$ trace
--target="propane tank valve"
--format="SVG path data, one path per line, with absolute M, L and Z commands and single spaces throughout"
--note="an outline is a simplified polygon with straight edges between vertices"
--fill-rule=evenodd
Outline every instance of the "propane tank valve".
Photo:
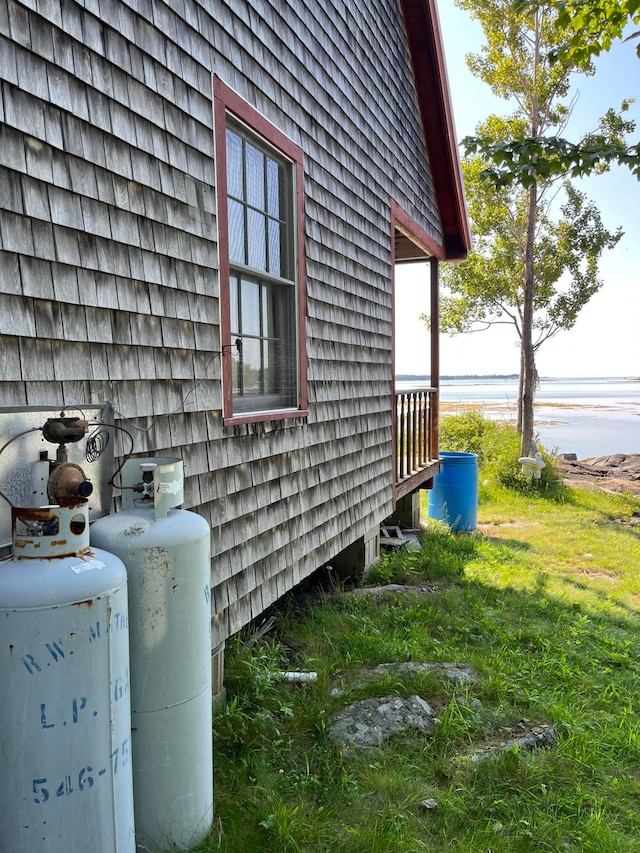
M 143 495 L 143 499 L 148 499 L 153 500 L 154 494 L 154 472 L 157 466 L 157 463 L 140 463 L 139 466 L 142 472 L 142 481 L 133 486 L 133 491 Z

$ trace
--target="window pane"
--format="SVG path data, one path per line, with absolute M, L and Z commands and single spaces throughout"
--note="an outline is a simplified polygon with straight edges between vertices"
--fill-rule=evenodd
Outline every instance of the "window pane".
M 244 207 L 241 203 L 228 199 L 228 221 L 229 257 L 230 261 L 244 264 L 246 263 L 245 248 L 245 242 Z
M 278 396 L 281 406 L 295 406 L 297 393 L 296 371 L 297 365 L 295 354 L 295 348 L 292 348 L 289 342 L 280 338 L 275 338 L 264 342 L 265 350 L 265 393 Z
M 268 212 L 270 216 L 280 218 L 280 172 L 281 168 L 278 163 L 271 159 L 267 159 L 267 166 L 268 203 Z
M 275 345 L 275 341 L 271 340 L 267 341 L 263 341 L 263 356 L 265 393 L 274 394 L 278 393 L 277 360 L 273 352 Z
M 281 347 L 281 356 L 284 367 L 283 374 L 280 379 L 281 385 L 281 393 L 286 400 L 288 405 L 295 406 L 297 401 L 297 364 L 295 340 L 292 338 L 282 340 Z
M 297 392 L 296 324 L 295 319 L 295 289 L 290 286 L 273 286 L 271 296 L 272 327 L 275 333 L 274 341 L 270 341 L 269 356 L 269 363 L 275 365 L 278 369 L 270 375 L 270 381 L 274 383 L 282 399 L 282 405 L 295 405 Z
M 278 221 L 271 219 L 268 221 L 269 233 L 269 264 L 268 271 L 273 275 L 280 277 L 285 275 L 281 268 L 281 226 Z
M 230 276 L 229 283 L 230 318 L 230 327 L 232 336 L 238 336 L 241 332 L 241 328 L 239 320 L 239 304 L 238 293 L 239 281 L 236 276 Z
M 260 286 L 254 282 L 243 279 L 241 293 L 242 331 L 242 335 L 260 336 L 261 332 L 260 321 Z M 243 342 L 243 351 L 244 349 L 244 340 Z
M 247 213 L 248 241 L 248 254 L 247 265 L 255 269 L 266 270 L 266 216 L 248 208 Z
M 262 300 L 262 332 L 263 336 L 271 336 L 274 334 L 271 314 L 270 310 L 269 287 L 263 287 L 261 292 Z
M 247 143 L 246 148 L 247 192 L 247 203 L 255 207 L 265 211 L 265 182 L 264 178 L 265 160 L 265 155 L 253 146 Z
M 227 191 L 228 195 L 238 198 L 244 198 L 243 185 L 242 142 L 241 138 L 236 134 L 229 130 L 227 130 L 226 138 L 227 142 Z
M 274 293 L 272 301 L 272 310 L 274 314 L 273 323 L 273 327 L 276 331 L 277 336 L 284 340 L 295 340 L 296 329 L 295 306 L 295 288 L 290 285 L 281 285 L 273 288 Z
M 234 397 L 240 395 L 241 389 L 239 384 L 240 370 L 240 363 L 238 358 L 234 355 L 231 362 L 232 376 L 232 392 Z
M 261 345 L 259 340 L 245 339 L 243 342 L 243 357 L 242 372 L 243 390 L 245 395 L 258 395 L 262 393 L 262 376 L 261 353 Z

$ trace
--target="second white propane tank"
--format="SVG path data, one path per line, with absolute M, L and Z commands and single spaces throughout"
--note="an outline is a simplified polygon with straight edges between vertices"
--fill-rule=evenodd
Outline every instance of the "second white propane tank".
M 190 511 L 173 509 L 183 501 L 183 462 L 175 459 L 140 459 L 127 462 L 122 471 L 123 511 L 97 520 L 91 527 L 91 542 L 119 556 L 127 567 L 129 591 L 133 777 L 137 843 L 147 850 L 192 849 L 209 833 L 213 820 L 213 787 L 210 598 L 210 527 L 202 517 Z

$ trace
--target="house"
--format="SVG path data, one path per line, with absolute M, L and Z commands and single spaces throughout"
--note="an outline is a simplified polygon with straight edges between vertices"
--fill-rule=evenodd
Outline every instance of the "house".
M 94 405 L 111 400 L 120 425 L 132 434 L 135 455 L 181 456 L 185 464 L 185 506 L 201 513 L 212 526 L 212 649 L 220 666 L 225 640 L 318 567 L 329 562 L 365 565 L 376 557 L 379 523 L 436 474 L 437 463 L 437 322 L 432 333 L 432 392 L 395 397 L 393 374 L 395 264 L 429 259 L 433 317 L 437 316 L 438 262 L 464 258 L 470 243 L 434 0 L 326 0 L 172 0 L 0 0 L 0 261 L 1 405 L 5 407 Z

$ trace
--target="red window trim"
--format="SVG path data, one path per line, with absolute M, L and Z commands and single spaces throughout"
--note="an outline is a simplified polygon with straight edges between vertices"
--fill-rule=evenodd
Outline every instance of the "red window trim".
M 223 425 L 233 425 L 308 416 L 307 356 L 306 349 L 306 295 L 304 229 L 303 154 L 301 148 L 218 78 L 214 77 L 213 86 L 214 108 L 214 129 L 217 195 L 221 341 L 222 346 L 223 412 Z M 229 264 L 226 162 L 226 113 L 231 113 L 294 163 L 295 179 L 296 243 L 299 371 L 298 380 L 298 407 L 264 412 L 233 414 L 230 314 L 229 295 Z

